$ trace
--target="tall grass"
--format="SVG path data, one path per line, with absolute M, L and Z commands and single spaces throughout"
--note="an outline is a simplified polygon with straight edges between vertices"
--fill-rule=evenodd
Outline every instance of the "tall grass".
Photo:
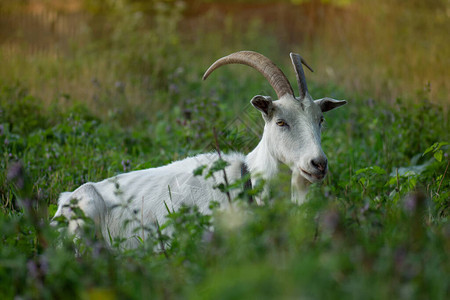
M 416 1 L 410 4 L 365 1 L 338 8 L 313 4 L 298 6 L 284 5 L 239 7 L 238 12 L 220 7 L 201 16 L 168 6 L 158 6 L 158 13 L 147 15 L 132 4 L 84 23 L 85 30 L 66 51 L 28 54 L 26 47 L 10 53 L 1 47 L 0 92 L 0 298 L 97 298 L 206 298 L 354 298 L 445 299 L 449 292 L 449 202 L 450 196 L 449 165 L 449 131 L 446 94 L 444 29 L 439 26 L 448 22 L 448 18 L 439 13 L 441 1 L 433 1 L 434 6 L 423 7 Z M 211 129 L 215 127 L 226 136 L 220 145 L 224 151 L 237 147 L 245 152 L 255 146 L 262 122 L 258 113 L 245 106 L 254 94 L 274 94 L 261 76 L 247 67 L 232 66 L 222 69 L 202 84 L 200 77 L 214 59 L 240 49 L 254 49 L 273 59 L 293 79 L 287 53 L 291 50 L 300 52 L 317 72 L 306 75 L 313 97 L 332 96 L 349 100 L 349 105 L 327 114 L 326 128 L 322 135 L 322 146 L 329 159 L 330 171 L 324 183 L 312 186 L 306 203 L 299 207 L 289 202 L 290 172 L 284 168 L 274 182 L 269 203 L 262 207 L 243 206 L 240 211 L 228 212 L 214 211 L 214 218 L 201 215 L 195 208 L 185 207 L 169 215 L 168 222 L 174 229 L 174 237 L 154 233 L 137 249 L 125 251 L 107 245 L 92 234 L 95 230 L 88 221 L 84 238 L 75 243 L 48 225 L 60 192 L 70 190 L 88 181 L 97 181 L 122 172 L 158 166 L 200 151 L 206 151 L 213 138 Z M 418 34 L 426 43 L 408 47 Z M 415 31 L 401 25 L 404 21 L 419 27 Z M 246 118 L 257 118 L 249 132 Z M 154 250 L 161 242 L 167 242 L 164 252 Z

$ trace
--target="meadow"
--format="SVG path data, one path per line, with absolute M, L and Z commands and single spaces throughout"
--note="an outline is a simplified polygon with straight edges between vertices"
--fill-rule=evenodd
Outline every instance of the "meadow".
M 448 75 L 450 51 L 446 35 L 450 24 L 448 3 L 434 0 L 425 5 L 420 1 L 335 1 L 275 1 L 257 5 L 250 1 L 231 1 L 233 5 L 215 1 L 106 1 L 106 8 L 94 0 L 84 1 L 74 34 L 67 38 L 62 34 L 35 51 L 25 32 L 11 28 L 12 38 L 0 45 L 0 299 L 61 299 L 76 298 L 99 299 L 286 299 L 297 298 L 326 299 L 445 299 L 450 292 L 450 222 Z M 311 94 L 317 98 L 327 96 L 349 101 L 347 105 L 327 114 L 321 142 L 331 167 L 324 183 L 312 186 L 305 205 L 290 204 L 290 175 L 286 167 L 272 184 L 272 193 L 264 206 L 245 205 L 235 214 L 224 214 L 217 208 L 213 217 L 202 215 L 192 206 L 170 214 L 167 226 L 174 226 L 173 238 L 157 234 L 132 251 L 106 246 L 89 222 L 83 239 L 75 243 L 49 226 L 60 192 L 72 190 L 87 181 L 98 181 L 123 172 L 159 166 L 184 157 L 213 149 L 213 127 L 220 133 L 220 150 L 249 152 L 256 144 L 263 124 L 258 114 L 248 103 L 255 94 L 275 95 L 266 81 L 255 71 L 242 66 L 225 67 L 203 82 L 201 78 L 208 65 L 220 57 L 242 49 L 255 50 L 274 60 L 296 87 L 288 52 L 299 52 L 316 71 L 306 74 Z M 18 7 L 0 7 L 2 19 L 17 13 Z M 58 21 L 47 24 L 44 17 L 42 28 L 58 33 Z M 153 250 L 160 242 L 168 245 L 163 252 Z

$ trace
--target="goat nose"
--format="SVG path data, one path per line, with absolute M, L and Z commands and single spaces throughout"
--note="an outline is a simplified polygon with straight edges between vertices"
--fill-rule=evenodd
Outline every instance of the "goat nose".
M 327 159 L 325 158 L 321 158 L 317 159 L 312 159 L 311 161 L 311 165 L 322 172 L 324 172 L 326 170 L 327 166 Z

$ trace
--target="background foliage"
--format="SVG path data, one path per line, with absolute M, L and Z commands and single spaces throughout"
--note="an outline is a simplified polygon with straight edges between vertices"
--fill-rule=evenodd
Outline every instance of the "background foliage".
M 446 1 L 362 1 L 234 1 L 232 5 L 221 1 L 83 1 L 2 1 L 0 7 L 0 155 L 0 298 L 223 298 L 410 298 L 443 299 L 450 293 L 448 278 L 450 262 L 449 188 L 448 59 L 449 6 Z M 225 151 L 236 148 L 247 153 L 258 141 L 249 137 L 246 124 L 235 121 L 245 112 L 258 120 L 258 114 L 247 107 L 249 99 L 256 94 L 275 95 L 261 76 L 248 68 L 236 66 L 224 68 L 204 83 L 199 78 L 216 58 L 241 49 L 257 50 L 275 61 L 295 84 L 287 52 L 300 52 L 317 71 L 307 75 L 312 95 L 347 99 L 350 104 L 327 115 L 327 128 L 323 133 L 323 147 L 330 161 L 330 173 L 323 184 L 312 187 L 308 202 L 300 207 L 289 203 L 289 171 L 284 169 L 275 183 L 269 206 L 247 207 L 232 213 L 216 212 L 213 218 L 201 215 L 189 206 L 170 215 L 169 223 L 176 230 L 173 239 L 156 233 L 138 249 L 126 251 L 107 248 L 102 241 L 88 234 L 78 244 L 60 237 L 48 224 L 54 213 L 58 195 L 88 181 L 96 181 L 126 171 L 154 167 L 209 149 L 213 126 L 227 135 L 220 147 Z M 162 241 L 170 244 L 164 251 L 153 251 Z

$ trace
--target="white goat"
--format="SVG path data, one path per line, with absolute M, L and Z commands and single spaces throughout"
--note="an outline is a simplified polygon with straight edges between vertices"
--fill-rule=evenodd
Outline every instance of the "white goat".
M 265 123 L 263 135 L 257 147 L 247 155 L 236 153 L 222 155 L 222 159 L 230 163 L 225 169 L 225 175 L 230 183 L 240 179 L 244 169 L 249 171 L 252 184 L 260 177 L 268 181 L 277 174 L 279 162 L 286 164 L 292 171 L 292 200 L 298 203 L 303 202 L 309 184 L 323 180 L 328 170 L 326 157 L 321 147 L 321 128 L 323 120 L 323 113 L 346 103 L 347 102 L 326 98 L 313 101 L 307 89 L 302 63 L 310 69 L 298 54 L 291 53 L 291 59 L 295 69 L 300 91 L 299 97 L 295 97 L 291 85 L 281 70 L 267 58 L 259 53 L 248 51 L 240 51 L 219 59 L 203 75 L 204 80 L 218 67 L 228 64 L 244 64 L 254 68 L 264 75 L 274 89 L 279 99 L 273 102 L 270 97 L 257 95 L 251 100 L 251 104 L 260 111 Z M 76 233 L 82 224 L 82 220 L 73 218 L 73 212 L 70 207 L 71 199 L 76 199 L 80 209 L 98 225 L 104 237 L 119 237 L 127 239 L 125 247 L 135 247 L 138 243 L 137 235 L 143 235 L 135 229 L 155 223 L 163 224 L 168 211 L 166 205 L 171 209 L 177 210 L 182 203 L 197 205 L 202 213 L 209 213 L 209 205 L 212 200 L 228 205 L 227 196 L 213 187 L 225 181 L 224 172 L 216 172 L 213 177 L 206 179 L 200 176 L 193 176 L 193 171 L 200 166 L 205 165 L 209 166 L 220 157 L 215 152 L 186 158 L 165 166 L 126 173 L 95 183 L 87 182 L 72 192 L 61 193 L 55 217 L 64 215 L 69 221 L 69 232 Z M 255 202 L 262 204 L 259 196 Z M 125 220 L 134 220 L 126 225 Z

